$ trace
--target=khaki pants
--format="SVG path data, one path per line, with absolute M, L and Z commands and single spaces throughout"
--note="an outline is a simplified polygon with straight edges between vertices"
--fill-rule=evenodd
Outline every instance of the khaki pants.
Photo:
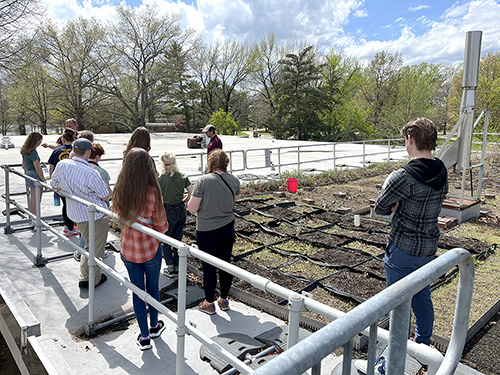
M 104 257 L 105 248 L 109 226 L 109 218 L 104 215 L 101 219 L 95 220 L 95 229 L 94 233 L 95 249 L 95 257 L 102 260 Z M 82 255 L 80 263 L 80 272 L 79 281 L 88 281 L 89 273 L 88 258 Z M 78 222 L 77 225 L 85 242 L 85 251 L 89 250 L 89 222 Z M 101 280 L 101 271 L 99 267 L 95 267 L 95 285 Z

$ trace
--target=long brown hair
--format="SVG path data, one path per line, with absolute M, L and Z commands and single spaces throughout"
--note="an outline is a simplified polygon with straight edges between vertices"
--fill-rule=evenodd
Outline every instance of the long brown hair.
M 225 152 L 221 149 L 214 149 L 209 153 L 207 163 L 207 173 L 211 173 L 218 169 L 223 172 L 227 172 L 227 167 L 229 163 L 229 158 Z
M 120 217 L 119 221 L 125 228 L 134 223 L 146 205 L 148 188 L 153 187 L 155 192 L 155 201 L 157 211 L 164 210 L 162 196 L 160 188 L 150 156 L 144 149 L 135 147 L 131 149 L 127 154 L 113 191 L 113 209 Z
M 43 138 L 42 134 L 36 131 L 34 131 L 29 134 L 20 150 L 20 152 L 22 156 L 26 156 L 37 148 L 38 144 Z
M 123 153 L 124 157 L 132 148 L 136 147 L 141 148 L 149 152 L 151 148 L 151 139 L 149 131 L 144 127 L 138 127 L 133 133 L 128 143 L 126 148 Z

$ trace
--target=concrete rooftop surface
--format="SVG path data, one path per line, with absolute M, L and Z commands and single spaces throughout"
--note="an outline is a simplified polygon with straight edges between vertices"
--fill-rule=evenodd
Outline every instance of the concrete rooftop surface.
M 42 231 L 43 257 L 59 257 L 40 267 L 34 266 L 33 259 L 37 253 L 35 233 L 30 229 L 19 229 L 28 222 L 15 214 L 11 219 L 18 230 L 10 234 L 4 234 L 5 216 L 0 214 L 0 287 L 9 293 L 13 301 L 27 307 L 40 323 L 40 346 L 45 339 L 56 352 L 48 353 L 49 357 L 62 359 L 57 373 L 92 374 L 175 374 L 176 350 L 176 325 L 161 313 L 159 318 L 165 322 L 167 327 L 160 338 L 154 340 L 152 349 L 142 352 L 136 344 L 139 329 L 135 319 L 117 329 L 108 329 L 89 338 L 83 334 L 88 318 L 88 289 L 78 288 L 79 265 L 72 257 L 73 250 L 68 241 L 78 242 L 78 236 L 62 240 L 49 231 Z M 242 333 L 254 337 L 275 327 L 286 326 L 284 321 L 238 302 L 231 300 L 231 309 L 225 313 L 217 309 L 217 314 L 210 316 L 199 311 L 196 307 L 187 310 L 186 322 L 196 327 L 208 337 L 226 333 Z M 234 169 L 242 169 L 233 173 L 243 179 L 250 177 L 264 179 L 277 174 L 277 168 L 245 169 L 243 165 L 239 165 L 242 152 L 249 150 L 315 144 L 311 142 L 274 140 L 270 137 L 252 138 L 221 136 L 225 151 L 233 150 Z M 108 281 L 95 289 L 95 304 L 96 323 L 133 311 L 131 291 L 109 276 Z M 194 154 L 179 157 L 178 161 L 181 171 L 193 175 L 201 173 L 199 155 L 207 150 L 187 149 L 185 140 L 193 135 L 184 133 L 152 133 L 152 144 L 151 155 L 158 156 L 165 151 L 171 151 L 177 154 Z M 120 158 L 131 134 L 96 134 L 95 141 L 102 144 L 106 152 L 100 165 L 108 171 L 114 184 L 121 166 L 121 161 L 105 161 L 111 158 Z M 201 344 L 188 334 L 186 338 L 185 374 L 217 374 L 210 364 L 200 359 L 199 352 Z M 26 136 L 12 136 L 15 148 L 0 149 L 0 164 L 21 164 L 20 150 Z M 104 262 L 127 279 L 128 274 L 118 252 L 110 251 Z M 42 216 L 47 217 L 60 214 L 60 207 L 53 207 L 52 192 L 42 194 Z M 322 374 L 332 374 L 343 358 L 330 355 L 322 362 Z M 362 152 L 362 145 L 337 145 L 337 151 L 346 156 Z M 11 174 L 9 187 L 12 193 L 22 192 L 24 188 L 24 179 Z M 256 166 L 263 165 L 264 152 L 252 151 L 247 154 L 247 161 L 252 159 Z M 282 163 L 288 159 L 291 164 L 296 158 L 296 151 L 287 148 L 280 156 Z M 52 150 L 39 147 L 38 151 L 43 162 L 47 161 Z M 350 165 L 362 166 L 362 157 L 345 158 Z M 333 168 L 330 161 L 326 163 L 313 163 L 316 169 L 324 170 Z M 160 274 L 160 288 L 167 286 L 174 281 Z M 0 190 L 4 195 L 5 175 L 0 171 Z M 388 146 L 367 146 L 375 151 L 384 152 Z M 26 206 L 25 196 L 19 195 L 12 198 Z M 44 136 L 45 142 L 55 142 L 57 135 Z M 461 373 L 477 374 L 472 370 L 461 366 Z M 109 231 L 108 241 L 118 239 L 117 235 Z M 53 228 L 62 233 L 63 226 L 58 223 Z M 275 163 L 277 154 L 273 151 L 272 159 Z M 381 161 L 387 154 L 377 156 Z M 407 153 L 399 153 L 400 157 L 405 157 Z M 289 166 L 290 171 L 297 166 Z

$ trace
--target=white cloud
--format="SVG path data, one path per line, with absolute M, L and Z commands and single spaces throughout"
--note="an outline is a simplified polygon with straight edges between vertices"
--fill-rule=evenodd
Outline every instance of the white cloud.
M 433 21 L 426 19 L 423 25 L 428 27 L 423 34 L 416 35 L 408 25 L 404 23 L 399 24 L 401 28 L 399 37 L 393 40 L 377 41 L 360 40 L 354 45 L 346 47 L 346 52 L 357 57 L 366 62 L 370 61 L 376 53 L 384 50 L 393 53 L 402 52 L 405 64 L 414 64 L 422 62 L 455 64 L 463 61 L 465 41 L 465 32 L 473 30 L 483 30 L 482 47 L 482 54 L 492 51 L 500 51 L 500 42 L 499 38 L 500 32 L 500 4 L 493 0 L 474 0 L 465 3 L 461 1 L 456 3 L 444 12 L 440 19 Z M 418 22 L 423 23 L 420 18 Z
M 377 23 L 377 19 L 370 20 L 373 28 L 367 29 L 356 27 L 351 34 L 345 31 L 347 25 L 353 20 L 368 16 L 368 12 L 364 6 L 364 0 L 282 0 L 278 1 L 260 0 L 197 0 L 194 5 L 187 4 L 180 0 L 143 0 L 143 2 L 157 2 L 162 12 L 178 12 L 181 16 L 181 26 L 193 28 L 204 35 L 208 42 L 219 39 L 253 42 L 260 40 L 262 36 L 271 32 L 275 34 L 278 42 L 297 41 L 316 45 L 321 52 L 329 49 L 344 50 L 348 54 L 356 56 L 364 62 L 371 60 L 376 53 L 384 50 L 392 53 L 401 52 L 407 65 L 424 61 L 453 63 L 460 62 L 463 58 L 465 32 L 469 30 L 483 30 L 483 53 L 500 50 L 500 21 L 500 5 L 498 0 L 458 0 L 441 15 L 430 14 L 414 19 L 400 17 L 394 13 L 395 21 L 385 26 Z M 88 17 L 94 16 L 103 21 L 114 19 L 116 6 L 121 2 L 128 2 L 132 0 L 84 0 L 83 4 L 74 0 L 43 0 L 48 7 L 48 16 L 60 24 L 79 16 Z M 382 29 L 390 30 L 390 35 L 399 35 L 395 38 L 382 40 L 373 40 Z M 409 10 L 414 11 L 430 8 L 422 4 L 413 6 Z M 367 34 L 372 40 L 367 40 Z
M 356 10 L 353 15 L 355 16 L 353 17 L 361 18 L 368 17 L 368 11 L 365 9 L 359 9 L 361 10 Z
M 428 9 L 431 7 L 428 5 L 417 5 L 419 6 L 409 7 L 408 10 L 411 11 L 416 11 L 424 9 Z

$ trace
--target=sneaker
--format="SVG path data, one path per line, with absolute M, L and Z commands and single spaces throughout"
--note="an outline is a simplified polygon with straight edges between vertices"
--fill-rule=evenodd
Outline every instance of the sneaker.
M 63 233 L 67 233 L 68 231 L 68 230 L 67 226 L 64 226 Z
M 219 308 L 223 311 L 228 311 L 230 309 L 229 305 L 229 301 L 227 299 L 223 299 L 220 297 L 218 297 L 217 301 Z
M 69 237 L 73 236 L 80 235 L 80 232 L 76 229 L 72 229 L 74 230 L 66 230 L 65 235 Z
M 170 278 L 177 278 L 177 275 L 174 270 L 175 270 L 173 265 L 169 265 L 165 268 L 164 268 L 163 272 L 165 275 L 166 276 Z
M 141 337 L 140 333 L 137 339 L 137 344 L 140 348 L 141 351 L 147 350 L 152 348 L 151 341 L 151 335 L 149 335 L 146 337 Z
M 150 335 L 152 339 L 159 337 L 165 329 L 166 327 L 163 321 L 161 320 L 159 320 L 156 326 L 150 328 Z
M 81 258 L 81 253 L 76 250 L 75 250 L 73 254 L 73 259 L 74 257 L 75 261 L 80 262 Z
M 178 271 L 178 266 L 174 266 L 174 272 L 173 270 L 174 274 L 178 275 L 179 269 Z
M 199 310 L 206 313 L 210 315 L 212 315 L 216 313 L 214 303 L 209 303 L 205 300 L 199 304 Z

